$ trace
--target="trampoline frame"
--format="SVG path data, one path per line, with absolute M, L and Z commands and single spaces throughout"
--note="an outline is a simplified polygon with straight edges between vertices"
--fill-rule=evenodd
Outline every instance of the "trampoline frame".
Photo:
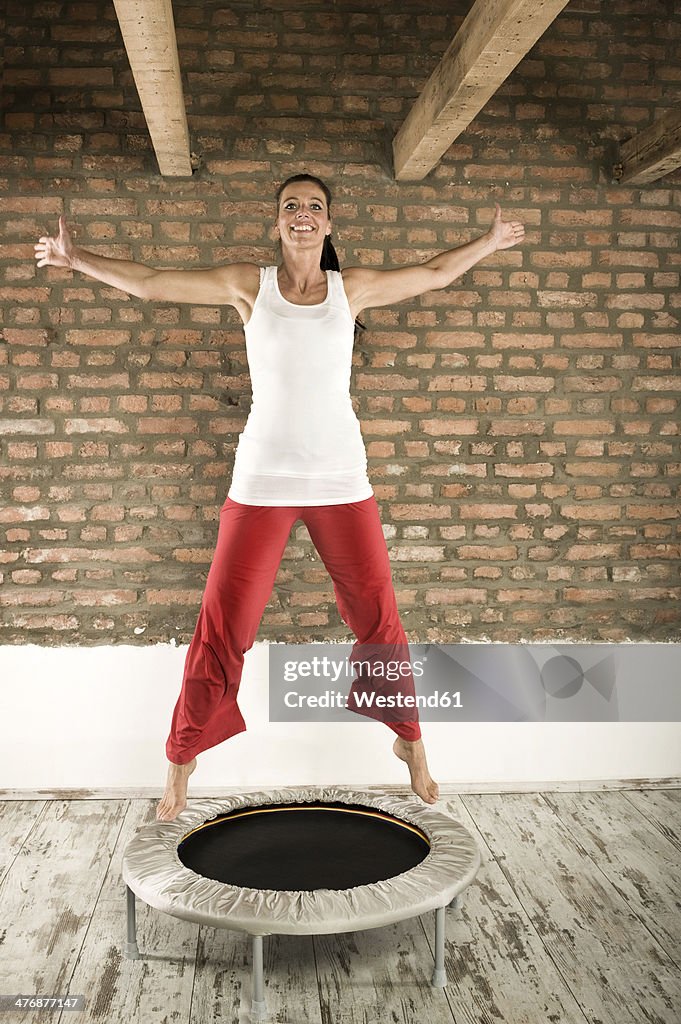
M 136 897 L 169 915 L 211 926 L 252 933 L 251 1020 L 264 1021 L 266 1012 L 262 938 L 268 934 L 332 934 L 383 927 L 396 921 L 420 916 L 430 910 L 435 910 L 434 962 L 431 985 L 445 988 L 445 910 L 457 907 L 459 893 L 473 880 L 481 863 L 480 851 L 472 835 L 458 821 L 428 806 L 385 793 L 370 793 L 327 787 L 247 793 L 192 804 L 172 822 L 157 822 L 142 827 L 124 851 L 122 873 L 126 884 L 127 938 L 122 948 L 126 959 L 140 959 L 136 933 Z M 290 803 L 321 803 L 360 804 L 388 812 L 419 827 L 428 838 L 431 848 L 425 859 L 412 869 L 384 881 L 343 890 L 280 891 L 247 889 L 207 879 L 184 867 L 176 852 L 181 841 L 197 825 L 241 807 Z

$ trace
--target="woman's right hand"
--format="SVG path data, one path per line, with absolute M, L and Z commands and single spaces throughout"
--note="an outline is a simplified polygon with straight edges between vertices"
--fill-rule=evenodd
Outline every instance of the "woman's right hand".
M 59 232 L 58 237 L 42 236 L 34 247 L 38 268 L 47 265 L 62 267 L 70 267 L 75 250 L 70 233 L 66 225 L 65 219 L 62 214 L 59 219 Z

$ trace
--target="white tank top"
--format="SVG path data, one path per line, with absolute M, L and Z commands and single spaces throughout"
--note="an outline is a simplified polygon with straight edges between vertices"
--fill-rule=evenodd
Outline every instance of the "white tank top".
M 244 329 L 252 389 L 252 405 L 237 446 L 229 497 L 242 504 L 277 506 L 294 505 L 327 505 L 365 500 L 374 494 L 367 475 L 367 458 L 359 422 L 352 405 L 349 388 L 355 325 L 339 271 L 327 271 L 327 298 L 321 303 L 306 306 L 289 302 L 279 290 L 276 265 L 260 269 L 260 286 L 251 317 Z

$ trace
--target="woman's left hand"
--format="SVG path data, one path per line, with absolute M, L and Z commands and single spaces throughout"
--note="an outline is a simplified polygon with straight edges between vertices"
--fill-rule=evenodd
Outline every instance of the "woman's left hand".
M 523 224 L 519 221 L 503 221 L 501 209 L 498 203 L 494 203 L 496 208 L 494 219 L 487 234 L 494 240 L 496 249 L 507 249 L 523 241 L 525 232 Z

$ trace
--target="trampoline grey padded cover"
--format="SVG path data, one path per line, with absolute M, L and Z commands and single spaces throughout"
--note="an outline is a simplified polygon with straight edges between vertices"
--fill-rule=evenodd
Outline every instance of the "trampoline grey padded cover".
M 279 934 L 325 934 L 381 927 L 446 905 L 473 880 L 482 860 L 474 838 L 461 823 L 427 805 L 380 792 L 368 793 L 334 786 L 260 791 L 194 802 L 173 821 L 144 825 L 123 851 L 122 877 L 131 890 L 147 904 L 173 916 L 211 926 L 245 931 L 256 935 Z M 359 804 L 388 812 L 422 829 L 432 847 L 423 861 L 407 871 L 386 880 L 341 890 L 284 891 L 246 888 L 208 879 L 187 868 L 178 857 L 177 848 L 186 834 L 205 821 L 238 808 L 280 803 L 307 803 L 312 802 Z

